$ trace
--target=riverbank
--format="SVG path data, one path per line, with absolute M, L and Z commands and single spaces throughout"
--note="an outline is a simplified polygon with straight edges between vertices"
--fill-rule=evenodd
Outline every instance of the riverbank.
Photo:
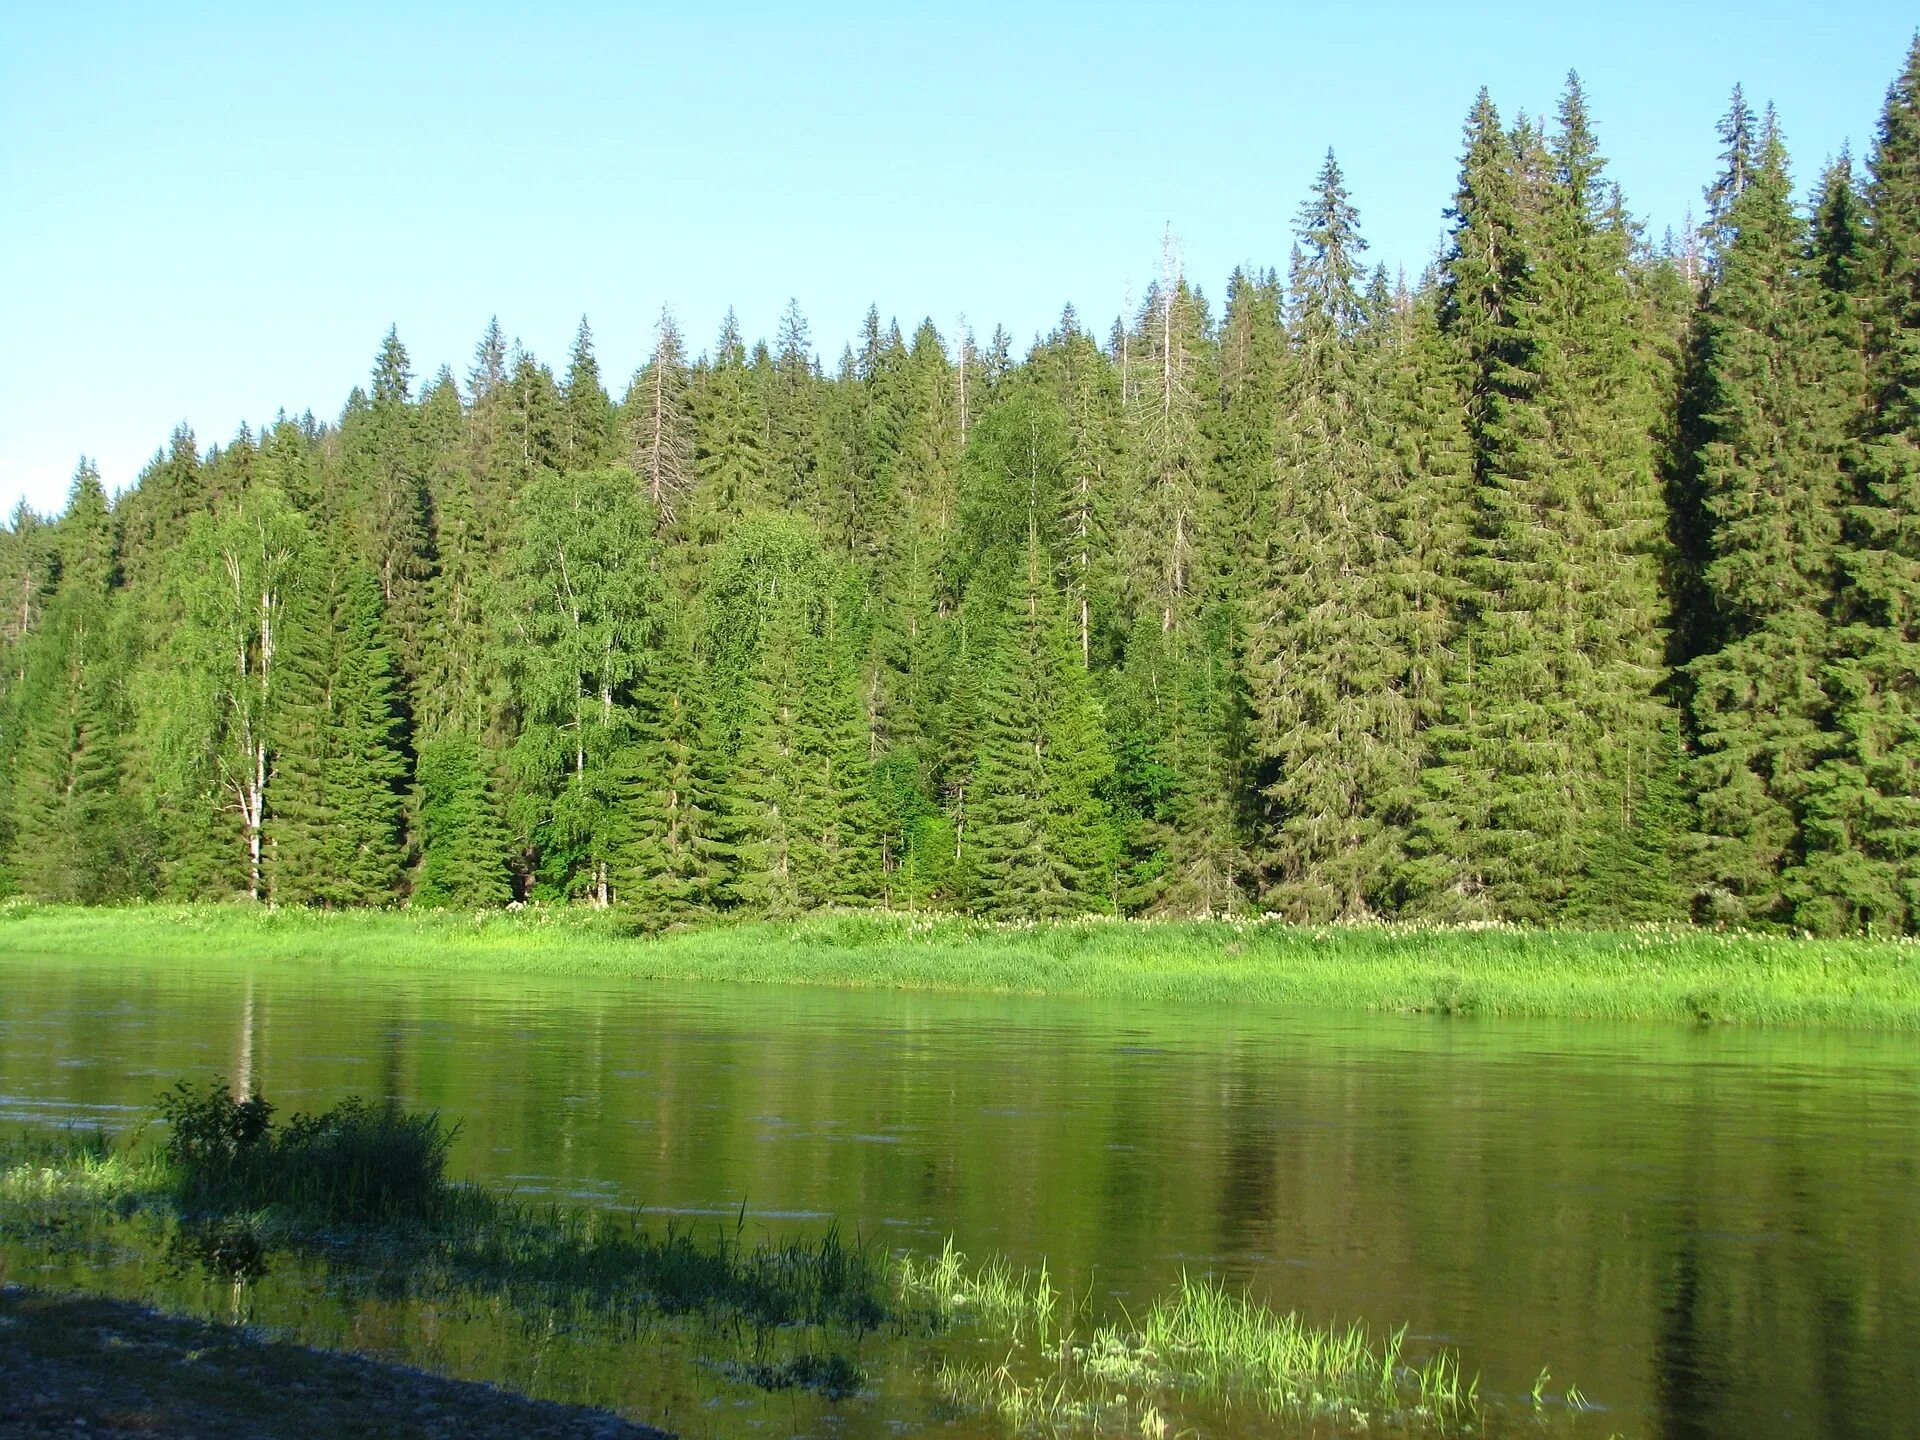
M 665 1440 L 664 1433 L 602 1411 L 534 1400 L 479 1383 L 454 1380 L 358 1355 L 327 1352 L 267 1339 L 248 1329 L 161 1314 L 141 1305 L 104 1298 L 59 1294 L 0 1285 L 0 1435 L 21 1437 L 89 1435 L 201 1440 L 349 1435 L 373 1437 L 473 1437 L 484 1440 Z
M 1369 925 L 1301 927 L 1266 921 L 1147 921 L 1100 919 L 1029 925 L 865 912 L 728 924 L 643 936 L 618 912 L 550 907 L 471 914 L 414 911 L 324 912 L 234 906 L 48 907 L 15 903 L 0 907 L 0 966 L 8 955 L 211 959 L 492 973 L 574 974 L 630 980 L 700 980 L 1033 994 L 1475 1016 L 1637 1019 L 1920 1030 L 1920 944 L 1906 941 L 1824 940 L 1661 927 L 1615 932 Z

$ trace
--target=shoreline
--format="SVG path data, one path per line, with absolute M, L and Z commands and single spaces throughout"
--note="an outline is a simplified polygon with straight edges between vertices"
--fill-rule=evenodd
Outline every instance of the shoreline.
M 88 909 L 15 903 L 0 906 L 0 967 L 12 956 L 224 960 L 498 974 L 576 975 L 631 981 L 693 980 L 1185 1003 L 1250 1004 L 1356 1012 L 1553 1019 L 1653 1020 L 1920 1031 L 1920 942 L 1818 939 L 1663 927 L 1614 932 L 1364 924 L 1306 927 L 1265 920 L 1174 921 L 1103 919 L 1019 924 L 865 911 L 729 923 L 643 936 L 622 913 L 561 906 L 487 912 L 270 910 L 235 904 Z
M 456 1379 L 360 1353 L 322 1350 L 261 1335 L 251 1327 L 222 1325 L 104 1296 L 0 1285 L 0 1433 L 26 1436 L 83 1433 L 97 1436 L 190 1437 L 302 1437 L 315 1435 L 525 1437 L 541 1440 L 672 1440 L 664 1432 L 606 1411 L 537 1400 L 489 1383 Z

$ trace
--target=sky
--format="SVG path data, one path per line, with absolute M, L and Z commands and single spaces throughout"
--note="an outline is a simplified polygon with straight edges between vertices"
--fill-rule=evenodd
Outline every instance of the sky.
M 1894 3 L 1752 4 L 1614 2 L 1576 20 L 1561 7 L 1449 3 L 696 5 L 118 4 L 0 0 L 0 501 L 58 512 L 81 454 L 94 457 L 110 489 L 124 488 L 182 420 L 206 446 L 285 411 L 335 417 L 394 324 L 423 378 L 447 363 L 463 378 L 488 317 L 559 370 L 584 313 L 615 397 L 647 351 L 663 304 L 700 351 L 732 304 L 748 337 L 769 336 L 792 296 L 830 369 L 871 303 L 909 330 L 927 315 L 951 338 L 961 315 L 982 339 L 1004 323 L 1020 350 L 1071 302 L 1097 333 L 1155 277 L 1169 226 L 1190 279 L 1217 301 L 1235 264 L 1285 267 L 1294 215 L 1330 145 L 1344 167 L 1374 259 L 1418 273 L 1443 237 L 1466 111 L 1484 84 L 1504 114 L 1551 114 L 1570 68 L 1579 70 L 1613 175 L 1653 235 L 1681 222 L 1715 172 L 1715 124 L 1736 81 L 1755 103 L 1775 102 L 1802 182 L 1845 144 L 1864 157 L 1884 95 L 1914 33 L 1912 8 Z

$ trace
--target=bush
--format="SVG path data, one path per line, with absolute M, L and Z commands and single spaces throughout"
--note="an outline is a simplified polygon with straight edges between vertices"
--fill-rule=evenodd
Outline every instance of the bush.
M 297 1114 L 276 1134 L 272 1125 L 273 1106 L 260 1096 L 236 1098 L 222 1080 L 197 1089 L 182 1081 L 160 1097 L 155 1110 L 169 1128 L 164 1150 L 182 1201 L 194 1208 L 239 1209 L 279 1206 L 333 1220 L 363 1222 L 428 1217 L 445 1197 L 444 1165 L 457 1129 L 443 1124 L 437 1112 L 419 1113 L 351 1097 L 319 1115 Z
M 282 1183 L 303 1206 L 343 1220 L 363 1221 L 422 1216 L 433 1211 L 444 1194 L 444 1165 L 457 1128 L 444 1125 L 436 1112 L 406 1112 L 391 1104 L 376 1105 L 352 1096 L 321 1115 L 296 1115 L 275 1145 L 276 1168 L 283 1176 Z

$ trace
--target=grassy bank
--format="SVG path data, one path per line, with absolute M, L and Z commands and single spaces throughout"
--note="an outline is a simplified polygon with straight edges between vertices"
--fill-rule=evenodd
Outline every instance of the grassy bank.
M 119 956 L 161 959 L 223 958 L 328 965 L 589 975 L 610 978 L 796 983 L 1498 1016 L 1634 1018 L 1920 1030 L 1920 944 L 1900 941 L 1818 940 L 1665 927 L 1609 933 L 1498 927 L 1459 929 L 1388 925 L 1298 927 L 1272 922 L 1153 922 L 1106 920 L 1004 926 L 963 918 L 847 913 L 641 935 L 618 913 L 549 908 L 475 915 L 426 912 L 321 912 L 216 906 L 89 909 L 11 904 L 0 908 L 0 966 L 8 955 Z

